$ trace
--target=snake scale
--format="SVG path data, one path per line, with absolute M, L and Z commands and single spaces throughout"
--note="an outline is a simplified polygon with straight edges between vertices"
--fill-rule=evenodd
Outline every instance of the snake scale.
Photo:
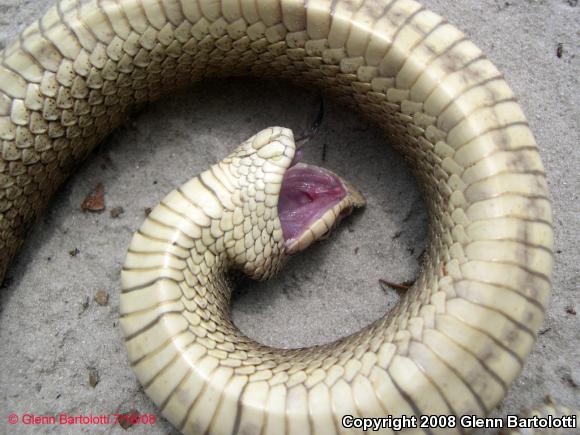
M 287 173 L 307 169 L 293 161 L 296 151 L 291 131 L 274 126 L 243 143 L 233 154 L 170 194 L 152 212 L 133 239 L 122 274 L 121 321 L 132 367 L 160 411 L 183 433 L 233 434 L 312 434 L 348 432 L 340 424 L 341 415 L 369 416 L 439 414 L 488 414 L 502 400 L 534 344 L 550 296 L 552 261 L 552 216 L 544 170 L 524 114 L 498 70 L 465 35 L 436 14 L 409 0 L 62 0 L 5 47 L 0 56 L 0 280 L 52 193 L 103 138 L 122 122 L 130 107 L 153 100 L 205 77 L 241 75 L 282 78 L 303 85 L 317 87 L 385 129 L 414 172 L 424 192 L 429 211 L 429 244 L 420 278 L 391 312 L 361 331 L 336 342 L 307 349 L 280 350 L 263 346 L 243 336 L 228 318 L 231 284 L 226 269 L 237 268 L 260 280 L 274 274 L 291 250 L 301 250 L 331 229 L 336 220 L 363 201 L 355 190 L 332 173 L 316 173 L 333 181 L 342 196 L 289 244 L 279 215 L 278 196 Z M 455 433 L 463 429 L 433 429 L 427 433 Z

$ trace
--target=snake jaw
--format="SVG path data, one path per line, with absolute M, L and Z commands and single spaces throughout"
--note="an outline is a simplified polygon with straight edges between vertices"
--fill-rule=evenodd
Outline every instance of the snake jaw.
M 344 217 L 348 216 L 356 208 L 365 206 L 366 202 L 362 194 L 346 181 L 328 169 L 302 163 L 297 163 L 296 158 L 292 165 L 286 172 L 283 179 L 278 205 L 278 215 L 281 222 L 286 248 L 285 253 L 289 255 L 299 252 L 305 249 L 315 241 L 325 239 Z

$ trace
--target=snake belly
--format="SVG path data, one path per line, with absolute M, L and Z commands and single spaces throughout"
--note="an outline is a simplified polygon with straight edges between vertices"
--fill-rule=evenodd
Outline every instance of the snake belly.
M 250 74 L 315 87 L 358 111 L 384 129 L 411 166 L 424 193 L 430 216 L 429 243 L 419 281 L 390 313 L 358 333 L 325 346 L 285 351 L 265 347 L 241 336 L 227 318 L 229 286 L 214 269 L 209 249 L 198 259 L 189 246 L 202 247 L 229 198 L 208 196 L 208 204 L 193 211 L 169 256 L 154 257 L 139 266 L 150 280 L 124 289 L 123 314 L 142 324 L 126 336 L 132 366 L 155 394 L 154 400 L 173 424 L 185 433 L 295 434 L 348 432 L 339 424 L 343 414 L 364 417 L 434 414 L 487 414 L 502 400 L 533 346 L 551 291 L 552 239 L 551 206 L 543 167 L 525 116 L 498 70 L 465 35 L 434 13 L 411 0 L 196 0 L 62 0 L 0 52 L 0 279 L 4 274 L 31 226 L 59 185 L 105 136 L 122 122 L 130 107 L 153 100 L 203 78 Z M 163 247 L 169 228 L 161 223 L 150 229 Z M 265 227 L 268 237 L 277 239 L 276 218 Z M 429 433 L 461 433 L 462 428 L 425 430 Z M 206 194 L 219 179 L 199 184 Z M 182 277 L 187 286 L 172 286 Z

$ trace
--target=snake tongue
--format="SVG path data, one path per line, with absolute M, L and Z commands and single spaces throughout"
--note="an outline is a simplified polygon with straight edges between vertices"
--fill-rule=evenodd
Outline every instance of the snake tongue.
M 335 174 L 328 170 L 316 166 L 298 163 L 290 167 L 284 175 L 278 203 L 278 215 L 281 222 L 287 253 L 291 254 L 303 250 L 313 242 L 324 237 L 340 220 L 351 212 L 353 207 L 364 206 L 364 198 Z

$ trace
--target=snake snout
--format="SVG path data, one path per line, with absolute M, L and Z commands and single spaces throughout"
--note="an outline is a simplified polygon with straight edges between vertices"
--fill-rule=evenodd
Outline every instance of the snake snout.
M 304 250 L 315 241 L 325 239 L 342 219 L 350 214 L 356 208 L 365 206 L 366 202 L 361 193 L 340 177 L 330 170 L 312 165 L 297 162 L 297 158 L 286 172 L 283 179 L 278 205 L 278 214 L 283 232 L 287 254 L 293 254 Z

